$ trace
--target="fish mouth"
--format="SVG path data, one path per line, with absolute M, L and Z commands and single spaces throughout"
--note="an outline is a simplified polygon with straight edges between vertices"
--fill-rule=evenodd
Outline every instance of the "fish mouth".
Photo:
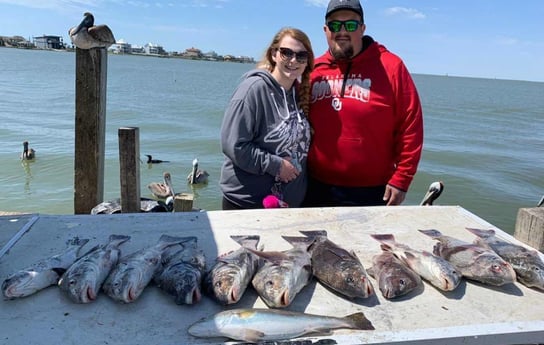
M 279 305 L 279 307 L 285 307 L 289 306 L 290 302 L 289 290 L 285 290 L 280 296 Z
M 138 298 L 138 293 L 137 289 L 133 287 L 129 287 L 127 291 L 126 300 L 127 304 L 128 303 L 132 302 Z
M 197 287 L 195 287 L 192 291 L 192 292 L 186 295 L 185 303 L 188 304 L 193 304 L 198 303 L 201 299 L 201 293 L 199 288 Z
M 85 295 L 83 299 L 82 299 L 84 303 L 88 302 L 93 301 L 96 299 L 97 295 L 94 289 L 90 286 L 88 286 L 85 290 Z
M 228 303 L 230 304 L 235 303 L 238 301 L 239 295 L 238 291 L 236 288 L 232 288 L 229 295 L 228 296 Z

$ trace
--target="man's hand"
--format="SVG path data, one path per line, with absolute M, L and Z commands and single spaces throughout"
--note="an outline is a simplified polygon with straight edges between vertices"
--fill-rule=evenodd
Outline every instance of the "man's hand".
M 395 205 L 399 205 L 404 201 L 406 194 L 407 193 L 395 187 L 388 184 L 386 186 L 384 195 L 383 200 L 387 202 L 386 205 L 389 206 Z

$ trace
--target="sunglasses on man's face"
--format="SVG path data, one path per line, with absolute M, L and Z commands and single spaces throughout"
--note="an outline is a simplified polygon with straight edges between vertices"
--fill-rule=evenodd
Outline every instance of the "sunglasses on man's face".
M 356 31 L 361 23 L 359 21 L 355 20 L 350 20 L 344 21 L 335 20 L 327 22 L 327 26 L 331 32 L 336 33 L 341 31 L 342 26 L 344 26 L 345 30 L 348 32 L 352 32 Z
M 285 61 L 290 61 L 294 57 L 295 57 L 297 62 L 300 63 L 305 63 L 308 61 L 309 55 L 308 51 L 302 51 L 296 52 L 290 49 L 291 48 L 280 47 L 278 49 L 280 53 L 281 58 Z

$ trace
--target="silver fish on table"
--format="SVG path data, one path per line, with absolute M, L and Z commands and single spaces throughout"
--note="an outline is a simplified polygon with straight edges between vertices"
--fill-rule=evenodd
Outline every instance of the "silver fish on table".
M 65 292 L 70 299 L 77 303 L 89 303 L 95 300 L 104 281 L 113 267 L 117 264 L 120 254 L 120 250 L 119 246 L 129 240 L 131 236 L 119 235 L 110 235 L 108 244 L 95 247 L 76 261 L 73 265 L 70 266 L 60 279 L 58 284 L 61 291 Z
M 161 266 L 155 274 L 152 280 L 163 290 L 173 296 L 176 304 L 194 304 L 201 300 L 201 287 L 202 277 L 206 268 L 206 261 L 205 256 L 202 250 L 198 248 L 197 238 L 193 236 L 188 238 L 182 244 L 169 247 L 165 251 L 162 256 Z
M 460 240 L 449 236 L 443 235 L 440 231 L 433 229 L 418 231 L 438 241 L 433 248 L 433 253 L 449 261 L 456 269 L 460 273 L 465 277 L 469 279 L 496 286 L 500 286 L 514 282 L 516 278 L 515 272 L 512 266 L 493 251 L 478 245 Z
M 471 228 L 466 228 L 477 237 L 474 242 L 479 245 L 486 247 L 494 251 L 502 258 L 512 265 L 516 273 L 517 280 L 528 287 L 533 287 L 544 291 L 544 263 L 539 254 L 536 250 L 531 250 L 519 245 L 508 242 L 499 238 L 493 229 L 488 230 Z
M 419 287 L 422 286 L 422 281 L 420 276 L 406 265 L 391 252 L 387 251 L 382 251 L 381 253 L 373 256 L 373 266 L 369 269 L 369 273 L 378 281 L 379 288 L 383 296 L 387 299 L 391 299 L 405 295 Z
M 187 237 L 175 237 L 167 235 L 162 235 L 157 244 L 143 248 L 124 257 L 120 258 L 118 263 L 110 273 L 103 285 L 103 290 L 114 300 L 126 303 L 131 303 L 138 299 L 141 294 L 149 283 L 158 269 L 160 268 L 163 251 L 170 246 L 176 245 L 187 241 Z
M 215 264 L 206 275 L 203 282 L 204 290 L 207 294 L 213 297 L 220 303 L 224 305 L 237 303 L 242 297 L 259 266 L 259 257 L 254 254 L 245 248 L 256 250 L 260 239 L 259 235 L 252 235 L 248 236 L 231 236 L 232 239 L 239 243 L 242 246 L 236 250 L 217 258 Z
M 313 275 L 324 285 L 344 296 L 351 298 L 366 298 L 374 294 L 374 290 L 370 280 L 364 267 L 354 252 L 350 252 L 328 239 L 326 230 L 315 230 L 313 231 L 299 231 L 303 234 L 312 242 L 309 248 L 312 258 L 312 265 Z
M 450 262 L 441 257 L 427 251 L 422 251 L 414 249 L 404 244 L 397 242 L 392 234 L 372 234 L 371 237 L 381 243 L 381 249 L 385 251 L 389 251 L 393 253 L 409 267 L 423 278 L 434 286 L 444 291 L 452 291 L 458 286 L 461 280 L 461 275 Z
M 3 294 L 6 299 L 12 299 L 26 297 L 35 293 L 52 285 L 56 285 L 64 272 L 77 260 L 80 251 L 83 246 L 88 243 L 89 239 L 82 239 L 75 237 L 66 242 L 67 247 L 63 252 L 39 261 L 28 267 L 20 270 L 8 276 L 3 282 L 1 288 Z
M 308 251 L 308 241 L 301 241 L 296 238 L 292 240 L 290 238 L 281 236 L 293 245 L 293 248 L 281 252 L 275 251 L 258 251 L 248 248 L 251 252 L 264 259 L 264 263 L 259 267 L 252 280 L 252 284 L 255 289 L 263 301 L 271 308 L 283 308 L 289 306 L 296 296 L 309 282 L 312 276 L 311 255 Z
M 291 339 L 308 334 L 317 335 L 330 335 L 334 329 L 375 330 L 372 324 L 363 313 L 359 312 L 342 317 L 334 317 L 274 309 L 234 309 L 220 312 L 212 316 L 198 321 L 188 328 L 188 333 L 193 336 L 209 338 L 218 337 L 224 337 L 247 342 L 254 342 Z

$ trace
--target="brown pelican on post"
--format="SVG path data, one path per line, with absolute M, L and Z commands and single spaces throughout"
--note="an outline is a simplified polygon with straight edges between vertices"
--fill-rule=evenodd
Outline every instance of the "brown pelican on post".
M 84 18 L 79 25 L 70 29 L 68 33 L 73 44 L 80 49 L 103 48 L 107 48 L 116 42 L 112 32 L 107 25 L 102 25 L 94 26 L 94 16 L 88 12 L 84 12 Z
M 195 158 L 192 163 L 193 167 L 191 173 L 188 175 L 187 179 L 190 184 L 204 184 L 208 182 L 209 173 L 207 171 L 198 169 L 198 159 Z
M 163 182 L 153 182 L 147 185 L 148 188 L 154 196 L 158 198 L 165 199 L 171 196 L 175 196 L 175 195 L 171 179 L 171 174 L 168 172 L 163 172 Z
M 433 205 L 433 202 L 440 196 L 443 191 L 444 187 L 444 185 L 442 181 L 432 182 L 431 184 L 420 204 L 420 206 L 429 206 Z
M 35 151 L 33 148 L 29 148 L 29 144 L 28 141 L 24 141 L 23 144 L 23 151 L 21 155 L 21 159 L 24 160 L 31 160 L 35 158 Z

